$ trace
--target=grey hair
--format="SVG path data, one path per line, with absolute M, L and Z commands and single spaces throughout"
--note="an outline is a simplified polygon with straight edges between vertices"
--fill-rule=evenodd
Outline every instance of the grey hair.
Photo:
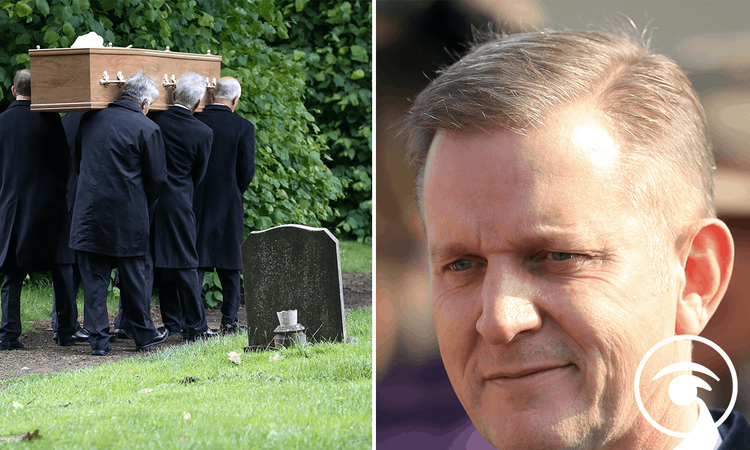
M 160 97 L 157 84 L 142 71 L 140 71 L 131 76 L 124 84 L 121 95 L 121 99 L 132 101 L 140 105 L 146 100 L 149 106 Z
M 22 69 L 17 71 L 14 77 L 13 85 L 15 89 L 16 95 L 31 96 L 31 73 L 30 69 Z
M 545 31 L 496 36 L 488 42 L 476 44 L 467 55 L 446 69 L 419 94 L 403 122 L 403 130 L 409 137 L 407 157 L 417 170 L 417 198 L 420 216 L 425 165 L 431 143 L 437 132 L 468 133 L 482 131 L 508 130 L 521 133 L 529 127 L 537 127 L 559 107 L 578 101 L 590 101 L 606 118 L 622 152 L 621 177 L 630 201 L 638 209 L 665 225 L 674 237 L 679 234 L 674 225 L 689 216 L 716 217 L 713 195 L 714 159 L 704 112 L 696 93 L 684 72 L 668 57 L 651 53 L 643 36 L 628 30 L 612 33 L 593 31 Z
M 200 75 L 194 72 L 189 72 L 184 74 L 177 80 L 175 92 L 175 102 L 189 108 L 191 108 L 204 97 L 207 88 L 205 79 Z
M 241 87 L 238 81 L 231 77 L 222 77 L 217 81 L 213 96 L 216 98 L 222 98 L 231 100 L 240 95 L 241 93 Z

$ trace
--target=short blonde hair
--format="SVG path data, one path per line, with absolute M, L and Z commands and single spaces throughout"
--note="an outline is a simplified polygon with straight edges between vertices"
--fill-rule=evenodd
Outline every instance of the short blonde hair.
M 651 53 L 642 35 L 627 30 L 613 33 L 594 31 L 540 31 L 493 37 L 487 42 L 476 44 L 466 56 L 444 70 L 418 95 L 403 122 L 409 140 L 408 159 L 418 169 L 417 198 L 421 215 L 422 186 L 427 155 L 433 138 L 439 131 L 468 133 L 486 130 L 510 130 L 523 133 L 525 129 L 539 125 L 559 106 L 582 100 L 591 100 L 609 121 L 614 137 L 621 143 L 623 179 L 630 201 L 641 210 L 647 204 L 651 212 L 675 234 L 672 224 L 686 215 L 706 217 L 716 216 L 713 198 L 714 159 L 704 112 L 697 95 L 686 75 L 675 62 L 665 56 Z

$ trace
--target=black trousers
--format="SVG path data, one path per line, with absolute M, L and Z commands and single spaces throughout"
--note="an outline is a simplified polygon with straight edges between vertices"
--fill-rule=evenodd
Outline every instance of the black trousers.
M 75 302 L 76 289 L 73 285 L 73 273 L 72 264 L 52 265 L 50 269 L 53 282 L 54 302 L 53 307 L 56 312 L 58 324 L 58 334 L 66 337 L 72 335 L 77 330 L 77 310 Z M 22 331 L 20 312 L 20 301 L 22 286 L 29 269 L 25 267 L 19 267 L 6 271 L 0 296 L 2 307 L 2 321 L 0 325 L 0 341 L 7 342 L 12 342 L 18 339 Z
M 197 269 L 184 269 L 156 268 L 156 284 L 158 291 L 162 317 L 165 327 L 174 332 L 181 332 L 193 337 L 205 332 L 208 328 L 206 318 L 205 309 L 201 299 L 202 278 L 198 278 Z
M 126 320 L 123 324 L 127 332 L 131 333 L 137 346 L 142 346 L 154 339 L 156 332 L 150 313 L 150 285 L 148 272 L 152 270 L 151 260 L 148 255 L 131 257 L 115 257 L 87 252 L 77 251 L 81 279 L 84 287 L 84 326 L 90 333 L 90 342 L 92 350 L 108 350 L 110 325 L 106 302 L 108 289 L 111 281 L 111 271 L 117 266 L 120 279 L 120 292 L 122 311 Z
M 72 307 L 73 309 L 73 314 L 76 318 L 76 332 L 81 325 L 77 322 L 78 310 L 76 300 L 78 291 L 81 284 L 80 277 L 80 273 L 77 262 L 72 265 L 72 278 L 68 277 L 68 279 L 72 279 L 73 299 Z M 54 332 L 58 332 L 57 301 L 58 303 L 53 284 L 53 307 L 51 317 L 51 327 Z
M 232 269 L 223 269 L 217 268 L 216 271 L 222 285 L 223 296 L 222 311 L 222 319 L 221 324 L 225 326 L 235 325 L 238 321 L 238 312 L 240 305 L 240 295 L 241 271 Z M 202 286 L 203 279 L 207 268 L 198 268 L 198 278 Z

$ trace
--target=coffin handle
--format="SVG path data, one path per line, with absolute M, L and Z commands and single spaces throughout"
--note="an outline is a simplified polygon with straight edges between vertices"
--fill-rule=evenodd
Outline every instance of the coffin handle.
M 126 81 L 122 72 L 118 71 L 116 75 L 117 80 L 111 80 L 108 72 L 104 70 L 100 84 L 106 87 L 110 84 L 123 85 Z
M 165 89 L 176 88 L 176 78 L 174 74 L 171 77 L 171 83 L 168 77 L 168 74 L 164 74 L 164 76 L 162 84 L 163 85 Z

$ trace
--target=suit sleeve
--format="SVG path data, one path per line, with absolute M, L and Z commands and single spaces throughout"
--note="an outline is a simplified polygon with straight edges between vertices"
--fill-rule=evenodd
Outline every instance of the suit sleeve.
M 86 122 L 82 119 L 77 130 L 76 130 L 74 142 L 74 148 L 69 150 L 73 151 L 72 152 L 71 171 L 76 176 L 80 174 L 80 166 L 82 155 L 82 132 L 81 134 L 82 125 Z M 90 116 L 86 116 L 87 120 Z
M 244 193 L 247 189 L 254 176 L 255 170 L 254 156 L 255 152 L 255 137 L 254 126 L 251 122 L 248 128 L 240 140 L 238 146 L 236 168 L 236 174 L 238 186 L 241 193 Z
M 197 186 L 203 179 L 207 170 L 213 139 L 213 131 L 209 130 L 210 131 L 207 135 L 205 141 L 200 145 L 194 168 L 198 169 L 192 172 L 193 186 Z
M 144 186 L 149 206 L 153 205 L 159 197 L 166 184 L 167 175 L 165 149 L 161 129 L 158 128 L 146 137 L 145 144 L 141 154 L 142 160 Z
M 52 149 L 53 169 L 56 177 L 55 184 L 63 192 L 67 192 L 67 188 L 71 164 L 71 156 L 66 135 L 58 113 L 52 113 L 51 122 L 51 136 L 49 136 L 49 142 L 55 147 Z

